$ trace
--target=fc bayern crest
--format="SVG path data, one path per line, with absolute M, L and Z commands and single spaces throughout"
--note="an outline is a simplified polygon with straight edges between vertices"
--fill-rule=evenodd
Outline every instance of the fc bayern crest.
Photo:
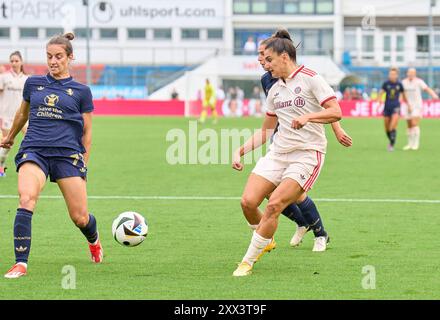
M 305 101 L 302 97 L 299 97 L 295 98 L 294 102 L 295 106 L 301 108 L 305 106 Z
M 295 94 L 299 94 L 302 90 L 301 91 L 301 86 L 300 88 L 299 86 L 294 89 Z

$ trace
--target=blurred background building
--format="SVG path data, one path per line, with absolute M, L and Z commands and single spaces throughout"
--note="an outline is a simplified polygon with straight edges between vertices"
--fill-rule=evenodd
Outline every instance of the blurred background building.
M 65 30 L 73 30 L 77 37 L 75 41 L 75 76 L 86 83 L 86 69 L 92 70 L 90 79 L 95 96 L 106 98 L 171 98 L 172 91 L 182 99 L 196 98 L 206 78 L 210 78 L 214 85 L 223 87 L 226 93 L 230 87 L 242 87 L 245 97 L 251 97 L 263 71 L 256 60 L 256 49 L 260 41 L 268 37 L 279 27 L 288 28 L 298 46 L 299 61 L 323 74 L 329 83 L 342 93 L 347 88 L 359 90 L 369 95 L 373 88 L 379 88 L 390 66 L 398 66 L 404 74 L 407 67 L 416 66 L 420 75 L 435 88 L 440 87 L 440 4 L 432 0 L 302 0 L 169 0 L 165 1 L 147 0 L 111 0 L 107 1 L 89 0 L 1 0 L 0 5 L 0 59 L 6 65 L 9 54 L 15 50 L 21 50 L 27 63 L 28 73 L 45 73 L 44 45 L 48 38 Z M 89 56 L 86 39 L 89 29 L 90 41 Z

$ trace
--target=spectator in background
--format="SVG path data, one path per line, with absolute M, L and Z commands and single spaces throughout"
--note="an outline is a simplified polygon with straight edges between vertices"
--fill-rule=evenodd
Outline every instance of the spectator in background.
M 249 36 L 245 44 L 243 49 L 243 53 L 246 55 L 251 55 L 256 54 L 257 47 L 256 43 L 253 38 L 252 36 Z
M 237 95 L 237 99 L 243 101 L 244 99 L 244 92 L 240 87 L 236 86 L 235 89 Z
M 265 98 L 265 94 L 261 91 L 259 86 L 255 86 L 253 89 L 252 96 L 251 94 L 251 99 L 249 102 L 249 115 L 252 115 L 258 117 L 262 117 L 263 113 L 263 102 Z
M 2 74 L 6 72 L 6 69 L 4 65 L 0 65 L 0 74 Z
M 228 90 L 227 96 L 227 100 L 236 100 L 237 98 L 237 93 L 235 88 L 234 87 L 230 87 Z
M 335 87 L 334 88 L 335 93 L 337 100 L 337 101 L 341 101 L 343 99 L 343 95 L 339 88 Z
M 367 101 L 369 100 L 369 96 L 367 92 L 365 91 L 362 92 L 361 90 L 360 92 L 362 99 L 362 100 Z
M 362 99 L 359 93 L 358 89 L 354 88 L 352 88 L 351 91 L 351 100 L 360 100 Z
M 377 88 L 372 88 L 371 92 L 370 93 L 370 100 L 375 101 L 378 99 L 378 92 Z
M 225 100 L 226 96 L 225 98 L 225 93 L 222 85 L 219 85 L 216 93 L 217 97 L 218 102 L 219 101 L 221 101 Z
M 237 92 L 236 87 L 230 87 L 227 92 L 226 99 L 223 104 L 222 108 L 223 114 L 226 117 L 238 117 L 242 115 L 242 100 L 238 99 L 238 95 Z
M 343 100 L 352 100 L 351 93 L 351 88 L 347 87 L 346 87 L 343 94 Z
M 171 94 L 171 99 L 173 100 L 177 100 L 179 99 L 179 95 L 176 89 L 177 88 L 173 88 Z

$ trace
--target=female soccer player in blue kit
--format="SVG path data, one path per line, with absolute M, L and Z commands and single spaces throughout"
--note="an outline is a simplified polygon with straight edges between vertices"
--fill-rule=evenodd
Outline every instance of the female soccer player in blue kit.
M 400 116 L 400 96 L 401 94 L 403 99 L 407 104 L 409 111 L 412 111 L 412 106 L 408 102 L 404 91 L 404 87 L 399 78 L 399 70 L 393 67 L 389 71 L 389 76 L 388 80 L 384 82 L 378 96 L 377 101 L 380 102 L 384 93 L 386 93 L 386 98 L 384 106 L 383 114 L 384 118 L 384 122 L 386 134 L 389 140 L 388 151 L 393 152 L 396 141 L 398 121 Z
M 57 183 L 65 199 L 71 219 L 87 239 L 93 263 L 101 263 L 103 259 L 103 250 L 99 240 L 95 216 L 88 213 L 86 184 L 87 164 L 90 154 L 92 134 L 92 112 L 94 108 L 90 88 L 75 81 L 70 75 L 69 66 L 73 58 L 73 50 L 71 42 L 75 37 L 71 32 L 67 34 L 53 37 L 46 46 L 49 74 L 42 76 L 32 76 L 26 81 L 23 93 L 23 100 L 20 108 L 15 116 L 11 130 L 0 144 L 4 148 L 11 148 L 18 133 L 29 119 L 28 130 L 15 159 L 18 173 L 19 206 L 14 222 L 14 243 L 16 263 L 5 275 L 6 278 L 17 278 L 26 275 L 31 243 L 31 221 L 38 198 L 49 175 L 51 182 Z

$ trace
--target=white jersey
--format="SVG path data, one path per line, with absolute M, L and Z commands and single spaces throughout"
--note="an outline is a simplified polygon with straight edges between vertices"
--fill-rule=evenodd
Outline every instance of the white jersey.
M 286 79 L 286 83 L 281 79 L 276 82 L 269 91 L 267 101 L 267 115 L 272 116 L 277 116 L 279 124 L 278 130 L 273 139 L 271 150 L 278 153 L 288 153 L 297 150 L 314 150 L 324 153 L 326 152 L 327 142 L 324 125 L 317 123 L 307 123 L 303 128 L 296 130 L 292 128 L 293 120 L 303 115 L 322 111 L 324 103 L 332 99 L 336 99 L 335 92 L 320 75 L 302 65 Z
M 427 85 L 422 79 L 418 78 L 414 78 L 413 80 L 409 80 L 408 78 L 405 78 L 402 82 L 404 89 L 405 94 L 409 104 L 414 108 L 422 108 L 423 104 L 422 94 L 422 90 L 424 90 L 429 87 Z
M 19 108 L 24 97 L 22 97 L 24 85 L 28 77 L 22 73 L 16 75 L 12 70 L 1 75 L 0 80 L 0 90 L 3 90 L 3 96 L 1 100 L 0 111 L 0 117 L 6 119 L 13 119 L 16 112 Z

